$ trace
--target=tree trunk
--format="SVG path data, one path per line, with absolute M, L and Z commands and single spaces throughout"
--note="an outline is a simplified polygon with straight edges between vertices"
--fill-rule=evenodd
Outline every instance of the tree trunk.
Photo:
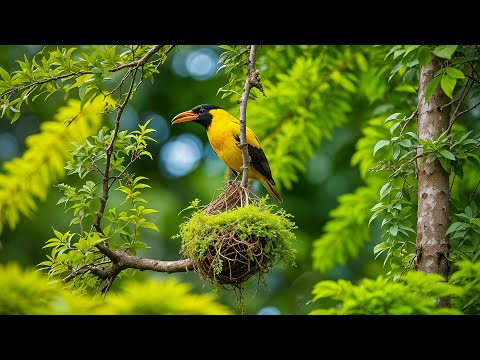
M 446 233 L 450 223 L 449 208 L 450 200 L 449 175 L 442 167 L 437 158 L 432 162 L 433 154 L 417 158 L 418 189 L 418 215 L 416 245 L 416 255 L 414 263 L 415 269 L 428 273 L 436 273 L 444 276 L 446 281 L 448 280 L 449 264 L 449 245 Z M 417 121 L 418 125 L 418 138 L 436 140 L 440 134 L 448 128 L 450 117 L 450 106 L 445 106 L 450 100 L 444 93 L 439 85 L 427 103 L 425 103 L 425 92 L 428 84 L 442 65 L 441 61 L 433 55 L 430 63 L 425 67 L 421 67 L 420 74 Z M 448 298 L 438 299 L 438 306 L 445 307 L 451 306 Z M 417 155 L 423 154 L 423 148 L 417 148 Z

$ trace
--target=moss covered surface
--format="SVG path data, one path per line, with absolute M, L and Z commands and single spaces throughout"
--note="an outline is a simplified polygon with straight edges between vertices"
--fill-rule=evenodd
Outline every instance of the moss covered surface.
M 274 265 L 294 265 L 295 250 L 292 243 L 296 239 L 293 231 L 296 227 L 291 215 L 286 213 L 284 209 L 276 209 L 276 205 L 267 204 L 264 198 L 253 202 L 249 205 L 213 215 L 205 213 L 204 209 L 197 209 L 188 220 L 181 224 L 179 234 L 175 235 L 182 238 L 181 252 L 196 263 L 195 269 L 203 279 L 215 285 L 223 285 L 228 284 L 237 287 L 253 275 L 262 275 L 270 271 Z

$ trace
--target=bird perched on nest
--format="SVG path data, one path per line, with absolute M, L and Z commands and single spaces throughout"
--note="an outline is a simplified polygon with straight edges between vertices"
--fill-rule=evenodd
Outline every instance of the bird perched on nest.
M 181 112 L 172 119 L 172 125 L 183 122 L 193 121 L 205 127 L 210 144 L 222 162 L 237 176 L 241 172 L 242 160 L 242 153 L 240 147 L 240 135 L 239 120 L 220 107 L 215 105 L 207 104 L 201 104 L 188 111 Z M 257 137 L 251 129 L 246 127 L 246 138 L 250 160 L 249 178 L 256 179 L 262 184 L 273 198 L 279 202 L 282 202 L 282 198 L 276 190 L 274 181 L 268 161 Z

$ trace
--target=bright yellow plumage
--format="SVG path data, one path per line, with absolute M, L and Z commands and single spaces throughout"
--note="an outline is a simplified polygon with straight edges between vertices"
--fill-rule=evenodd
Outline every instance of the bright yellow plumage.
M 224 110 L 219 109 L 209 111 L 213 116 L 213 120 L 210 126 L 207 130 L 207 136 L 212 147 L 219 157 L 222 162 L 230 168 L 238 173 L 241 173 L 242 159 L 242 155 L 241 150 L 238 145 L 240 141 L 231 141 L 240 136 L 239 125 L 239 121 Z M 246 137 L 247 143 L 257 148 L 261 147 L 254 133 L 247 126 Z M 258 178 L 257 172 L 255 168 L 251 168 L 249 171 L 249 178 Z
M 224 110 L 214 105 L 204 104 L 196 107 L 191 110 L 179 114 L 172 120 L 172 124 L 188 121 L 194 121 L 202 125 L 206 128 L 209 141 L 212 147 L 222 162 L 233 171 L 237 173 L 241 173 L 242 161 L 242 153 L 239 147 L 240 141 L 240 137 L 239 120 L 234 117 Z M 273 198 L 279 202 L 283 201 L 281 197 L 275 189 L 275 185 L 268 162 L 257 137 L 251 129 L 247 127 L 246 132 L 246 139 L 248 146 L 248 151 L 251 161 L 250 160 L 249 178 L 255 179 L 259 180 Z

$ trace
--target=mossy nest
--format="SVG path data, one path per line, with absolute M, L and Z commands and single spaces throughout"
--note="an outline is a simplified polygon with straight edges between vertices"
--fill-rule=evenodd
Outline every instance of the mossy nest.
M 242 284 L 254 275 L 261 276 L 270 271 L 275 264 L 294 264 L 294 258 L 295 250 L 292 244 L 295 236 L 292 230 L 296 228 L 295 223 L 289 219 L 293 216 L 288 214 L 282 209 L 275 209 L 277 205 L 268 205 L 265 199 L 258 199 L 252 200 L 248 190 L 243 188 L 235 181 L 229 181 L 226 189 L 222 191 L 221 195 L 205 207 L 199 208 L 197 203 L 196 210 L 189 219 L 180 225 L 180 231 L 177 237 L 182 237 L 182 244 L 181 251 L 183 255 L 193 260 L 195 270 L 203 280 L 209 282 L 215 286 L 240 288 Z

